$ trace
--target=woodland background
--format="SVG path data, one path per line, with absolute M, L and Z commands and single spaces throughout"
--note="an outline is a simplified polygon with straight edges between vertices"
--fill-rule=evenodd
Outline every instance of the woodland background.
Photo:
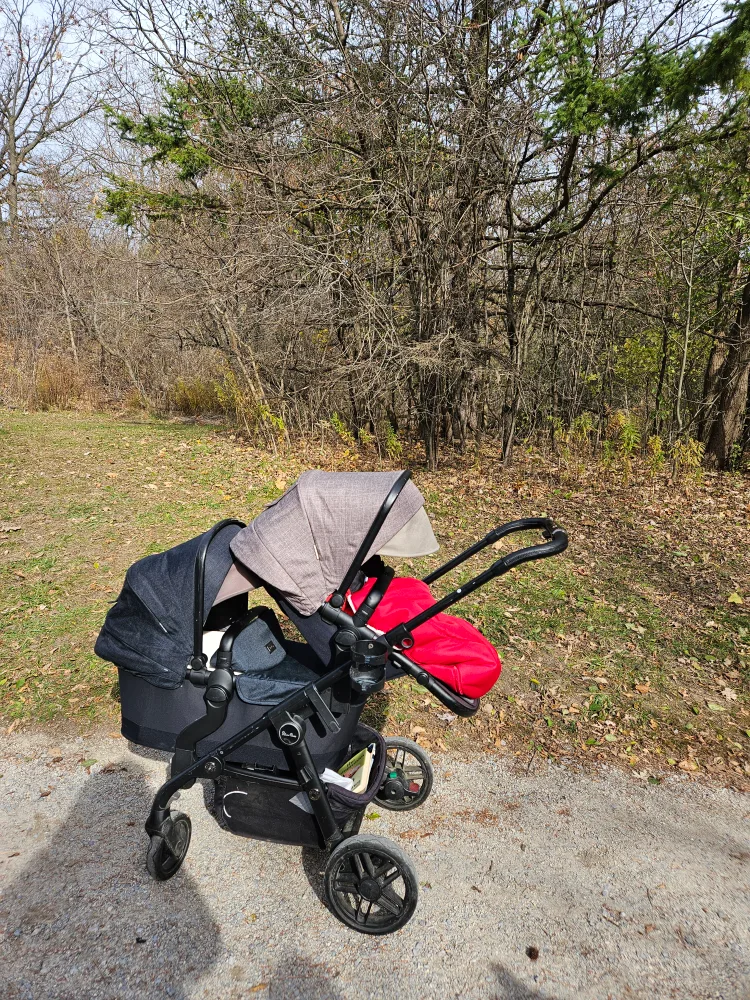
M 270 449 L 296 438 L 337 438 L 395 460 L 406 445 L 435 469 L 447 451 L 492 447 L 506 465 L 520 441 L 624 461 L 643 453 L 652 467 L 742 469 L 750 444 L 750 248 L 748 244 L 750 3 L 670 2 L 435 0 L 208 0 L 121 0 L 99 7 L 85 0 L 0 0 L 0 400 L 21 408 L 116 407 L 220 417 Z

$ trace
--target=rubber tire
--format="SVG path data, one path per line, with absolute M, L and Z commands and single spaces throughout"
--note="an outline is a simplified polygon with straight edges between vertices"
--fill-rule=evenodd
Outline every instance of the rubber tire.
M 386 759 L 391 748 L 405 749 L 419 760 L 423 775 L 423 783 L 418 797 L 400 802 L 391 800 L 387 800 L 376 795 L 374 800 L 379 806 L 394 811 L 405 811 L 416 808 L 422 805 L 430 795 L 434 780 L 434 769 L 430 758 L 426 751 L 414 741 L 400 737 L 385 737 Z
M 149 873 L 153 878 L 159 881 L 166 881 L 173 877 L 181 867 L 189 848 L 191 837 L 191 822 L 188 816 L 180 812 L 171 813 L 172 824 L 180 828 L 182 832 L 182 841 L 180 855 L 176 858 L 168 848 L 163 837 L 157 834 L 151 836 L 146 861 L 146 866 Z
M 326 864 L 324 879 L 325 894 L 328 904 L 336 917 L 347 926 L 361 933 L 376 935 L 382 935 L 395 932 L 407 923 L 415 911 L 418 900 L 418 883 L 416 871 L 408 857 L 396 844 L 385 838 L 366 835 L 355 835 L 341 842 L 331 853 Z M 348 909 L 342 905 L 333 884 L 343 861 L 352 856 L 361 852 L 387 858 L 397 866 L 403 879 L 405 888 L 404 905 L 400 914 L 387 915 L 378 923 L 369 924 L 358 922 Z

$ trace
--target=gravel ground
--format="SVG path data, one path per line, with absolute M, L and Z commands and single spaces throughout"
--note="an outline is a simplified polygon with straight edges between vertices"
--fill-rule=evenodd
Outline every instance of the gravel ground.
M 146 874 L 144 820 L 152 793 L 164 776 L 164 761 L 131 754 L 124 740 L 103 734 L 53 743 L 47 734 L 5 737 L 0 784 L 0 996 L 5 1000 L 199 1000 L 337 1000 L 459 998 L 498 1000 L 614 1000 L 659 998 L 746 1000 L 750 997 L 750 804 L 745 796 L 685 780 L 654 787 L 613 772 L 594 777 L 546 766 L 525 775 L 489 758 L 477 764 L 437 760 L 435 792 L 423 808 L 411 813 L 387 813 L 364 823 L 365 831 L 395 839 L 416 862 L 421 886 L 419 907 L 412 921 L 396 935 L 371 939 L 343 928 L 320 901 L 320 853 L 237 838 L 221 830 L 205 809 L 200 785 L 182 794 L 179 805 L 193 820 L 193 843 L 183 869 L 170 883 L 155 884 Z

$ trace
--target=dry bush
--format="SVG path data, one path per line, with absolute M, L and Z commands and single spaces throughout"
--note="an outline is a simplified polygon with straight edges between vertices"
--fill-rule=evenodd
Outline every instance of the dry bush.
M 34 408 L 42 410 L 55 409 L 68 409 L 80 401 L 84 393 L 84 382 L 77 367 L 65 357 L 58 355 L 46 355 L 37 363 L 33 385 L 31 404 Z
M 167 404 L 170 410 L 175 410 L 188 416 L 198 416 L 222 412 L 224 408 L 218 394 L 218 383 L 215 378 L 199 376 L 191 377 L 177 377 L 175 384 L 167 391 Z

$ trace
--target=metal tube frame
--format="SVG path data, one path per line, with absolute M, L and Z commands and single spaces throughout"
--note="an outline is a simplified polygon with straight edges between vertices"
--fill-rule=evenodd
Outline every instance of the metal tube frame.
M 226 715 L 226 702 L 234 695 L 231 656 L 233 640 L 255 616 L 252 611 L 228 630 L 220 646 L 221 664 L 208 678 L 207 704 L 213 723 L 204 717 L 182 731 L 171 777 L 157 791 L 145 828 L 150 835 L 161 835 L 168 826 L 170 800 L 180 789 L 192 785 L 199 778 L 215 779 L 223 774 L 307 793 L 326 847 L 332 848 L 344 838 L 331 808 L 305 738 L 305 721 L 316 715 L 330 732 L 338 731 L 338 724 L 320 695 L 348 674 L 352 661 L 347 651 L 357 639 L 384 638 L 390 647 L 390 659 L 459 716 L 471 716 L 479 709 L 480 700 L 461 696 L 409 659 L 405 652 L 413 643 L 412 630 L 491 580 L 523 562 L 549 557 L 565 550 L 568 542 L 566 533 L 548 518 L 526 518 L 495 528 L 482 539 L 425 577 L 426 584 L 434 581 L 497 540 L 515 532 L 540 528 L 548 542 L 506 554 L 489 568 L 449 594 L 427 610 L 380 636 L 364 624 L 358 625 L 341 609 L 347 592 L 387 516 L 411 474 L 407 471 L 401 474 L 381 506 L 339 588 L 319 610 L 323 619 L 337 626 L 338 652 L 334 668 L 319 680 L 290 695 L 287 699 L 198 759 L 194 758 L 197 742 L 220 727 Z M 233 751 L 272 727 L 281 743 L 293 778 L 256 769 L 234 767 L 227 761 Z M 202 651 L 202 631 L 204 619 L 204 581 L 206 556 L 211 540 L 225 527 L 234 523 L 243 528 L 244 522 L 227 518 L 209 532 L 196 557 L 194 619 L 194 668 L 201 673 L 206 661 Z M 209 698 L 209 693 L 219 687 L 226 690 L 226 699 Z

